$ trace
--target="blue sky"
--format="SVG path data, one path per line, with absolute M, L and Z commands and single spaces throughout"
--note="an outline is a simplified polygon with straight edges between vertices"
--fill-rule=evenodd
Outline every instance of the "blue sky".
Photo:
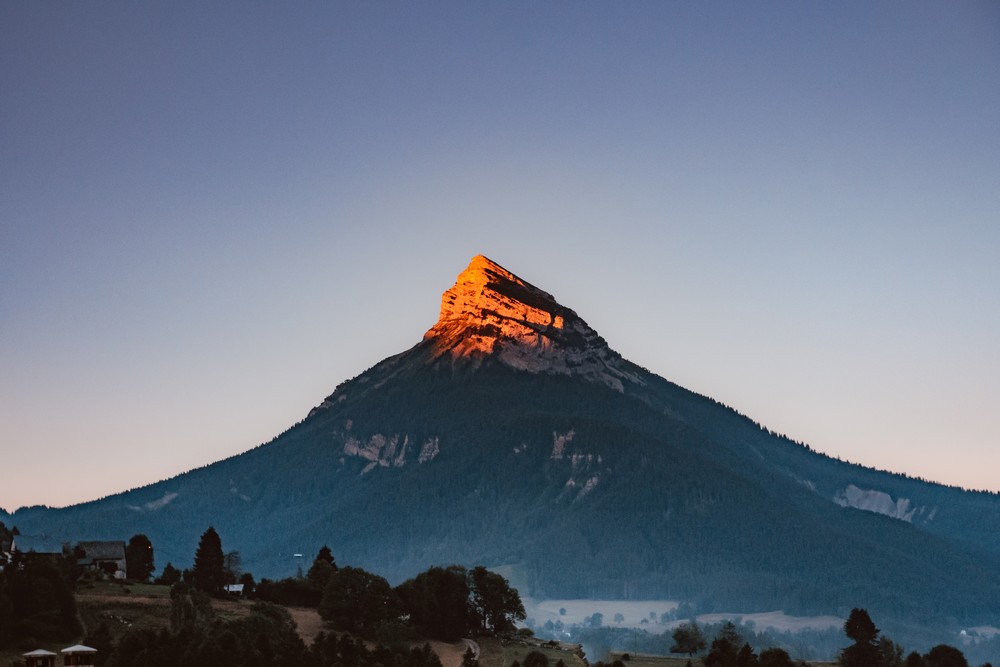
M 992 2 L 156 3 L 8 2 L 0 11 L 0 507 L 79 502 L 154 481 L 253 447 L 295 423 L 340 382 L 417 342 L 436 319 L 441 295 L 474 254 L 485 254 L 572 307 L 626 357 L 831 455 L 954 484 L 1000 491 L 1000 260 L 1000 7 Z

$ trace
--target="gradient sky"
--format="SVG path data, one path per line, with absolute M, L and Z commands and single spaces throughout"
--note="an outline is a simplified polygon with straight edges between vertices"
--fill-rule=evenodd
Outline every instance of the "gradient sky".
M 1000 7 L 996 2 L 548 2 L 168 3 L 0 2 L 0 507 L 71 504 L 150 483 L 251 448 L 298 421 L 339 383 L 415 343 L 436 320 L 441 296 L 474 254 L 483 253 L 573 308 L 627 358 L 833 456 L 957 485 L 1000 490 Z

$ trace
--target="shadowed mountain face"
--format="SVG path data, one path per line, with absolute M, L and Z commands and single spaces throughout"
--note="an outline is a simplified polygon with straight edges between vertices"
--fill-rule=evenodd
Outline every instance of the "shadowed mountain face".
M 341 385 L 303 420 L 268 444 L 155 485 L 65 509 L 26 508 L 1 519 L 28 534 L 46 533 L 66 539 L 125 539 L 141 531 L 154 541 L 157 564 L 190 565 L 199 535 L 211 524 L 257 577 L 294 575 L 293 552 L 312 556 L 324 542 L 331 545 L 339 563 L 363 566 L 398 582 L 433 564 L 510 566 L 528 595 L 555 597 L 671 598 L 691 600 L 701 610 L 785 610 L 791 613 L 839 613 L 863 605 L 881 618 L 922 618 L 928 610 L 970 623 L 992 623 L 1000 613 L 1000 500 L 996 495 L 966 492 L 836 461 L 774 434 L 723 405 L 690 392 L 622 358 L 571 309 L 483 256 L 475 258 L 443 297 L 440 318 L 417 345 Z

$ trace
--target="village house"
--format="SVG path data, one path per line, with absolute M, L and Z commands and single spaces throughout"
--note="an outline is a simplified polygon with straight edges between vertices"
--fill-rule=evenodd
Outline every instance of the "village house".
M 83 541 L 76 544 L 73 550 L 77 555 L 78 563 L 81 567 L 115 579 L 127 579 L 127 571 L 124 541 Z M 69 551 L 69 545 L 48 536 L 15 535 L 12 542 L 11 553 L 17 552 L 23 555 L 52 556 L 61 556 Z
M 55 659 L 58 654 L 42 649 L 37 649 L 23 654 L 25 661 L 25 667 L 55 667 Z
M 22 535 L 15 535 L 12 540 L 11 553 L 34 554 L 41 556 L 59 556 L 63 554 L 66 545 L 55 539 L 45 535 L 40 536 Z
M 97 650 L 87 646 L 75 645 L 61 650 L 63 657 L 62 666 L 87 667 L 94 667 Z M 25 667 L 56 667 L 56 653 L 42 649 L 38 649 L 24 654 L 25 662 Z
M 81 645 L 75 645 L 62 650 L 64 666 L 94 666 L 97 650 L 93 648 Z
M 86 541 L 77 543 L 77 548 L 83 552 L 77 563 L 82 567 L 103 573 L 108 576 L 117 579 L 127 579 L 127 572 L 125 550 L 125 543 L 121 541 Z

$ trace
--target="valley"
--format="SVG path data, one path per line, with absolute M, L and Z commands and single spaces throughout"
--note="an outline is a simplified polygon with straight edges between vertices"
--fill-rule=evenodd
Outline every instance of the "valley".
M 651 632 L 661 632 L 671 629 L 693 617 L 689 615 L 677 617 L 678 601 L 654 600 L 594 600 L 584 599 L 535 601 L 529 598 L 524 600 L 527 616 L 539 627 L 548 622 L 561 621 L 564 625 L 585 624 L 596 614 L 601 614 L 601 624 L 611 627 L 642 629 Z M 692 615 L 699 623 L 712 624 L 730 620 L 752 625 L 756 628 L 774 630 L 781 632 L 797 632 L 803 630 L 839 630 L 846 619 L 830 615 L 812 616 L 792 616 L 780 611 L 743 613 L 725 612 Z

